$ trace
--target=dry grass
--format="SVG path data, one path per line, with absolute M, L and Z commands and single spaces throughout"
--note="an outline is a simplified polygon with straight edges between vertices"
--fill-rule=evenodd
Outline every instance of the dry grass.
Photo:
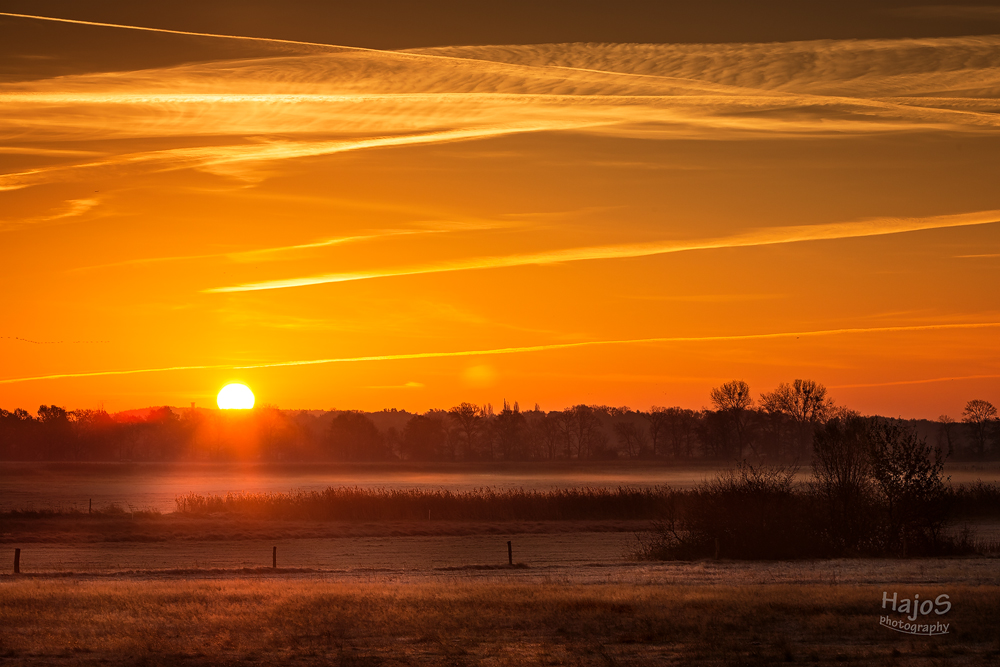
M 517 584 L 498 579 L 449 584 L 335 583 L 322 581 L 240 578 L 205 581 L 124 581 L 8 580 L 0 586 L 0 655 L 4 664 L 106 664 L 191 665 L 212 664 L 475 665 L 572 664 L 577 665 L 748 664 L 791 662 L 858 664 L 983 664 L 1000 659 L 1000 612 L 997 607 L 998 587 L 940 585 L 907 587 L 904 592 L 932 596 L 947 591 L 956 605 L 947 618 L 955 632 L 942 637 L 916 639 L 878 626 L 882 587 L 822 585 L 709 586 Z

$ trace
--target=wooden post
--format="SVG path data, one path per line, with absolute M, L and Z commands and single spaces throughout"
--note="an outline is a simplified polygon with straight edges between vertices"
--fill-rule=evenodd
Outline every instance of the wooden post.
M 507 544 L 508 552 L 508 557 L 509 565 L 513 565 L 512 554 L 512 542 L 508 540 Z
M 715 559 L 718 560 L 719 556 L 719 539 L 715 537 Z
M 88 514 L 92 514 L 92 499 L 89 499 L 88 504 Z
M 20 571 L 19 567 L 20 555 L 20 548 L 15 548 L 14 563 L 14 573 L 19 575 Z
M 276 554 L 277 548 L 278 547 L 274 546 L 272 552 L 272 568 L 276 570 Z

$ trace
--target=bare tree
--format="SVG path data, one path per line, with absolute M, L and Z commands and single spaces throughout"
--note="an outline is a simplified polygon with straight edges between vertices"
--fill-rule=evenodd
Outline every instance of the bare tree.
M 634 421 L 616 421 L 613 426 L 620 446 L 626 453 L 630 459 L 636 458 L 643 454 L 643 451 L 647 449 L 647 443 L 646 432 L 642 429 L 638 427 Z
M 559 454 L 560 450 L 565 448 L 562 413 L 557 411 L 548 413 L 542 413 L 541 417 L 535 420 L 535 428 L 542 447 L 542 455 L 549 460 L 555 459 Z
M 952 437 L 955 423 L 956 423 L 954 419 L 947 415 L 939 416 L 938 421 L 941 425 L 941 432 L 939 438 L 939 443 L 943 440 L 947 447 L 947 453 L 950 457 L 954 450 Z
M 460 457 L 466 460 L 474 458 L 476 450 L 476 444 L 482 425 L 482 410 L 475 404 L 464 402 L 448 410 L 449 415 L 456 423 L 461 437 L 461 446 Z
M 773 392 L 761 394 L 761 406 L 770 415 L 785 415 L 792 423 L 794 432 L 792 444 L 792 456 L 802 457 L 811 443 L 815 426 L 825 421 L 833 409 L 833 403 L 826 395 L 826 389 L 823 385 L 811 380 L 796 379 L 792 385 L 781 383 Z
M 519 460 L 524 458 L 523 443 L 523 431 L 525 420 L 516 400 L 512 408 L 505 398 L 502 411 L 496 415 L 494 427 L 494 435 L 504 460 Z
M 669 435 L 668 431 L 670 422 L 670 409 L 658 406 L 652 406 L 648 412 L 640 413 L 649 423 L 648 433 L 653 456 L 654 458 L 663 453 L 662 446 Z
M 769 411 L 783 412 L 799 422 L 818 422 L 824 420 L 833 407 L 832 401 L 826 397 L 826 389 L 823 385 L 811 380 L 796 379 L 792 385 L 781 383 L 773 392 L 761 395 L 762 406 Z
M 563 411 L 563 423 L 569 449 L 569 456 L 581 459 L 589 457 L 592 451 L 604 444 L 604 435 L 600 428 L 600 419 L 596 410 L 591 406 L 580 404 L 567 409 Z
M 992 423 L 996 421 L 998 413 L 996 407 L 986 400 L 976 399 L 968 402 L 963 412 L 963 422 L 970 426 L 974 437 L 974 453 L 979 460 L 985 458 L 990 427 Z
M 748 443 L 748 429 L 751 416 L 750 411 L 753 407 L 753 401 L 748 384 L 741 380 L 734 380 L 712 389 L 710 394 L 713 404 L 718 411 L 726 415 L 737 436 L 738 458 L 742 459 L 744 450 Z

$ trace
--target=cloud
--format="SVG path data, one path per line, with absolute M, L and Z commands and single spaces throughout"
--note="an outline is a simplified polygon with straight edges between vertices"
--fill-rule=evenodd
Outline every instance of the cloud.
M 848 384 L 830 386 L 829 389 L 862 388 L 869 388 L 923 384 L 928 384 L 960 380 L 993 379 L 1000 378 L 999 374 L 986 374 L 984 375 L 976 375 L 944 377 L 926 379 L 906 380 L 876 383 Z
M 970 323 L 947 323 L 924 325 L 841 328 L 834 329 L 791 332 L 675 337 L 656 337 L 629 339 L 586 341 L 474 350 L 426 352 L 271 362 L 247 365 L 233 365 L 227 364 L 176 366 L 156 368 L 55 374 L 42 376 L 2 379 L 0 385 L 34 381 L 194 370 L 246 370 L 346 363 L 350 363 L 506 355 L 592 347 L 645 344 L 667 344 L 702 343 L 820 337 L 865 334 L 916 332 L 946 330 L 967 330 L 1000 328 L 1000 322 L 974 322 Z
M 969 213 L 916 218 L 879 218 L 850 222 L 767 228 L 724 237 L 692 240 L 610 245 L 457 260 L 433 264 L 349 273 L 333 273 L 257 282 L 207 289 L 210 294 L 267 290 L 393 277 L 503 268 L 592 260 L 635 258 L 689 251 L 750 247 L 810 241 L 856 238 L 944 228 L 989 224 L 1000 222 L 1000 209 Z
M 120 144 L 102 160 L 52 166 L 0 176 L 0 190 L 22 188 L 60 180 L 86 178 L 106 170 L 150 171 L 200 169 L 249 181 L 268 177 L 267 164 L 350 151 L 491 138 L 526 132 L 571 132 L 657 139 L 782 138 L 792 136 L 838 136 L 906 131 L 994 134 L 1000 129 L 1000 37 L 697 45 L 577 44 L 465 47 L 391 51 L 207 33 L 205 38 L 236 39 L 296 45 L 302 51 L 291 55 L 200 63 L 155 69 L 81 75 L 0 85 L 0 136 L 30 137 L 39 144 L 73 140 L 152 139 L 187 145 L 130 153 Z M 55 19 L 64 22 L 190 35 L 199 33 Z
M 238 145 L 170 149 L 123 155 L 95 162 L 0 175 L 0 191 L 13 190 L 49 182 L 55 177 L 82 176 L 81 172 L 92 173 L 98 171 L 138 166 L 154 171 L 163 171 L 194 168 L 236 177 L 253 177 L 255 163 L 317 156 L 371 148 L 462 141 L 520 133 L 562 129 L 579 129 L 579 125 L 554 122 L 545 126 L 515 125 L 452 130 L 408 135 L 377 137 L 363 139 L 307 142 L 277 141 Z
M 89 199 L 69 200 L 50 214 L 14 220 L 0 220 L 0 231 L 9 230 L 26 226 L 59 221 L 83 215 L 99 205 L 100 201 L 94 198 Z
M 56 149 L 25 146 L 0 146 L 0 154 L 38 155 L 41 156 L 88 156 L 99 155 L 100 153 L 96 151 L 65 149 Z
M 370 233 L 324 239 L 302 243 L 240 251 L 142 258 L 76 268 L 69 271 L 76 272 L 123 266 L 132 266 L 173 262 L 224 258 L 236 262 L 256 262 L 281 260 L 281 256 L 302 251 L 332 247 L 352 243 L 371 241 L 403 236 L 435 234 L 473 230 L 492 229 L 511 225 L 486 221 L 466 222 L 436 221 L 428 223 L 428 227 L 417 229 L 381 230 Z

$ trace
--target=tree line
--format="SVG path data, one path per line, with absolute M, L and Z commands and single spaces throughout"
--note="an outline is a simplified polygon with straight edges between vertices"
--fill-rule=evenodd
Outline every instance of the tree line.
M 318 411 L 281 410 L 268 404 L 246 411 L 159 408 L 115 414 L 100 410 L 70 410 L 54 405 L 40 406 L 35 416 L 24 409 L 0 410 L 0 458 L 7 460 L 128 461 L 445 461 L 531 461 L 623 459 L 684 461 L 764 460 L 774 462 L 805 462 L 812 459 L 815 435 L 831 420 L 857 416 L 852 410 L 834 404 L 823 385 L 811 380 L 796 380 L 754 397 L 746 382 L 735 380 L 710 390 L 711 408 L 653 407 L 648 410 L 581 404 L 558 411 L 522 410 L 517 402 L 503 401 L 501 408 L 467 403 L 417 414 L 391 409 L 375 412 L 344 410 Z M 1000 459 L 1000 428 L 995 407 L 985 399 L 969 400 L 959 421 L 944 415 L 936 421 L 913 420 L 911 426 L 954 458 L 965 460 Z

